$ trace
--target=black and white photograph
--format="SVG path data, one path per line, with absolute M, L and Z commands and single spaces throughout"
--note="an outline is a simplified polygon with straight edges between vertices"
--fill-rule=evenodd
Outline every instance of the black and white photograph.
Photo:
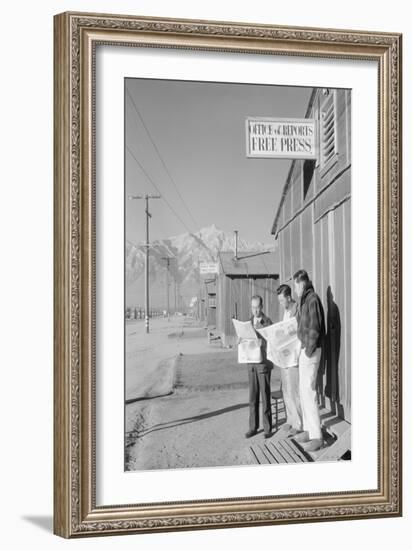
M 125 189 L 124 324 L 125 356 L 125 471 L 351 460 L 351 90 L 343 89 L 152 79 L 124 78 Z

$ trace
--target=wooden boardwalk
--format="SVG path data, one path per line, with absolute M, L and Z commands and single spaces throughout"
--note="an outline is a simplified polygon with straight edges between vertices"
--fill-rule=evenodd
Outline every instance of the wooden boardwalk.
M 272 464 L 277 463 L 298 463 L 314 461 L 308 454 L 303 452 L 301 448 L 292 440 L 289 438 L 283 437 L 273 438 L 263 443 L 257 443 L 251 446 L 250 449 L 256 463 L 260 464 L 264 464 L 268 463 Z M 287 432 L 284 430 L 280 430 L 284 434 Z
M 272 414 L 274 422 L 274 433 L 271 438 L 255 442 L 250 445 L 250 451 L 254 461 L 259 464 L 299 463 L 321 461 L 337 461 L 351 448 L 351 425 L 326 409 L 321 409 L 320 413 L 324 442 L 324 446 L 316 452 L 306 452 L 293 437 L 287 437 L 288 430 L 285 424 L 286 418 L 283 397 L 281 391 L 272 392 Z

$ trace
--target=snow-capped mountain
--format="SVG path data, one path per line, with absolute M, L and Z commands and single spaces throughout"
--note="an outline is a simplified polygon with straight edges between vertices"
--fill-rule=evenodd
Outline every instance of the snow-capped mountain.
M 151 242 L 150 251 L 150 279 L 153 283 L 159 280 L 164 280 L 166 269 L 166 257 L 172 258 L 169 263 L 169 272 L 171 280 L 175 281 L 181 285 L 199 281 L 199 262 L 209 262 L 217 260 L 218 251 L 234 251 L 234 235 L 217 228 L 214 224 L 195 233 L 186 233 L 166 239 Z M 144 245 L 138 246 L 126 241 L 126 286 L 131 285 L 143 275 L 145 262 L 145 249 Z M 274 250 L 274 244 L 267 244 L 259 242 L 246 242 L 239 237 L 238 246 L 238 252 Z

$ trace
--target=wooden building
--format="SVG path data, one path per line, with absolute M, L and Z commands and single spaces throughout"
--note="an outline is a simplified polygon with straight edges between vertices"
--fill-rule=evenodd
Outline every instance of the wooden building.
M 272 231 L 279 244 L 280 262 L 280 282 L 290 284 L 294 273 L 299 269 L 305 269 L 313 282 L 315 290 L 321 298 L 324 307 L 327 336 L 319 376 L 318 386 L 323 405 L 349 422 L 351 411 L 351 131 L 351 91 L 343 89 L 314 89 L 309 102 L 306 117 L 317 120 L 319 150 L 317 160 L 294 160 L 285 183 Z
M 216 327 L 216 279 L 214 276 L 213 278 L 205 279 L 204 283 L 205 287 L 205 320 L 208 327 Z
M 216 285 L 216 331 L 220 337 L 223 345 L 234 345 L 236 339 L 232 319 L 235 318 L 242 321 L 248 320 L 251 315 L 251 297 L 257 294 L 262 296 L 264 304 L 264 311 L 275 323 L 278 319 L 278 302 L 276 291 L 279 284 L 279 278 L 278 257 L 276 253 L 248 252 L 242 252 L 237 259 L 232 252 L 221 252 L 218 259 L 219 263 L 219 272 Z
M 202 284 L 199 289 L 199 291 L 197 297 L 197 318 L 202 324 L 206 324 L 206 290 L 205 285 Z

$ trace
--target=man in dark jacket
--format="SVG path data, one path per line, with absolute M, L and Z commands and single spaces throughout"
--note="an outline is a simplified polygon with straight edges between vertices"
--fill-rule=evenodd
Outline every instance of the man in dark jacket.
M 301 344 L 301 350 L 299 358 L 299 391 L 302 410 L 303 434 L 297 437 L 306 451 L 314 451 L 320 449 L 323 445 L 323 441 L 317 400 L 316 383 L 325 331 L 324 311 L 320 298 L 315 292 L 307 272 L 300 269 L 294 276 L 295 291 L 299 299 L 297 316 L 298 326 L 297 334 Z
M 256 330 L 262 328 L 272 325 L 272 321 L 263 312 L 263 298 L 257 295 L 252 297 L 251 302 L 252 316 L 250 320 L 260 341 L 262 355 L 262 359 L 260 363 L 248 363 L 249 393 L 249 431 L 245 434 L 246 438 L 254 436 L 257 432 L 259 425 L 259 393 L 262 401 L 262 419 L 265 439 L 272 435 L 271 391 L 271 371 L 274 365 L 267 359 L 266 340 Z

